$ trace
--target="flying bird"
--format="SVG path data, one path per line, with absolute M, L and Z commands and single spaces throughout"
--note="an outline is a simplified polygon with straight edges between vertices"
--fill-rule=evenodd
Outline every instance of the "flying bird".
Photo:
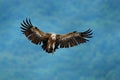
M 79 32 L 75 31 L 65 34 L 60 34 L 50 33 L 46 33 L 42 31 L 35 26 L 33 26 L 33 25 L 30 20 L 30 19 L 25 18 L 27 19 L 22 21 L 24 22 L 21 23 L 21 30 L 24 35 L 33 43 L 37 45 L 41 44 L 42 49 L 49 53 L 54 53 L 56 49 L 61 48 L 67 48 L 75 46 L 79 44 L 84 43 L 88 41 L 89 41 L 88 38 L 92 38 L 92 31 L 93 30 L 89 29 L 83 32 Z

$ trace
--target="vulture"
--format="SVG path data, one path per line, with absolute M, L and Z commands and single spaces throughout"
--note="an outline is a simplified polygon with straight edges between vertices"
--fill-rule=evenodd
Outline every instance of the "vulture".
M 30 19 L 25 18 L 27 19 L 22 21 L 24 22 L 21 23 L 21 27 L 20 27 L 23 34 L 33 43 L 37 45 L 40 45 L 41 44 L 42 49 L 48 53 L 53 53 L 57 50 L 55 49 L 62 48 L 67 48 L 75 46 L 79 44 L 84 43 L 88 41 L 89 41 L 88 38 L 92 38 L 92 31 L 93 30 L 89 29 L 83 32 L 78 32 L 76 31 L 70 32 L 66 34 L 62 34 L 48 33 L 42 31 L 35 26 L 33 26 L 33 25 L 30 20 Z

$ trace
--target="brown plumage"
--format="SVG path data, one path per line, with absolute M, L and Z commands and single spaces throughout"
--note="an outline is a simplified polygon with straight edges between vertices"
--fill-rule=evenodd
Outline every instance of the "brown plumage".
M 23 20 L 23 23 L 21 23 L 22 27 L 20 28 L 23 30 L 21 30 L 29 40 L 33 43 L 37 45 L 42 43 L 42 46 L 40 47 L 44 48 L 42 49 L 49 53 L 51 53 L 55 52 L 56 49 L 61 48 L 67 48 L 75 46 L 81 43 L 86 43 L 84 42 L 89 41 L 88 38 L 92 38 L 92 30 L 88 29 L 87 31 L 81 32 L 76 32 L 78 31 L 71 32 L 67 34 L 60 34 L 50 33 L 46 33 L 38 29 L 37 27 L 33 26 L 30 20 L 31 19 L 26 19 L 26 21 Z

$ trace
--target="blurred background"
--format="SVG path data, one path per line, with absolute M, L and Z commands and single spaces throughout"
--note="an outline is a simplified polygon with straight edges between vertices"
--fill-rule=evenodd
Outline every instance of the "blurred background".
M 0 80 L 119 80 L 120 78 L 120 42 L 120 8 L 119 3 L 120 5 L 120 0 L 0 0 Z M 59 49 L 53 54 L 48 54 L 41 49 L 41 45 L 35 45 L 30 42 L 22 33 L 20 29 L 20 23 L 27 18 L 31 18 L 32 24 L 36 26 L 40 29 L 45 32 L 53 32 L 63 34 L 73 31 L 84 31 L 90 28 L 93 30 L 93 35 L 94 37 L 90 39 L 90 41 L 84 44 L 70 48 L 64 49 Z

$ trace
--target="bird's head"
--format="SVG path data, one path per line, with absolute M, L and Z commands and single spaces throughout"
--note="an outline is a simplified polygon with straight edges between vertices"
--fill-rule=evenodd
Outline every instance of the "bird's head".
M 52 39 L 55 40 L 56 40 L 56 34 L 54 33 L 52 33 L 51 36 Z

